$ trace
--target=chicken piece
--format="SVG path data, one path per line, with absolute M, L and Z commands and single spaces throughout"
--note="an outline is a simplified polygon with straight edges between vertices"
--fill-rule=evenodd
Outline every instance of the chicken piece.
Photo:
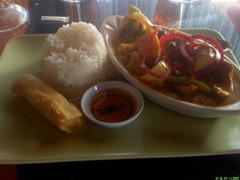
M 214 84 L 212 88 L 213 93 L 219 97 L 222 98 L 228 97 L 233 90 L 233 75 L 234 69 L 233 64 L 225 60 L 221 62 L 220 63 L 216 70 L 216 72 L 213 78 L 214 78 Z
M 138 55 L 136 51 L 135 51 L 131 53 L 130 54 L 129 60 L 130 58 L 130 60 L 127 66 L 126 66 L 129 70 L 135 74 L 140 76 L 144 74 L 145 74 L 146 70 L 141 66 L 141 60 L 140 60 Z
M 119 47 L 119 52 L 121 59 L 122 60 L 124 64 L 128 65 L 129 64 L 131 60 L 130 56 L 132 52 L 136 52 L 136 43 L 121 43 Z

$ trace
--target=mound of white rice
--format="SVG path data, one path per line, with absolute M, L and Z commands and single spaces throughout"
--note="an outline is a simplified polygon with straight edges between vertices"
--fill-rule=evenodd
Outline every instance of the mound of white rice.
M 60 92 L 64 95 L 69 98 L 74 98 L 82 95 L 85 90 L 94 84 L 98 82 L 111 79 L 114 75 L 115 70 L 112 64 L 108 58 L 107 53 L 106 47 L 101 33 L 97 30 L 95 26 L 89 23 L 81 22 L 76 23 L 72 23 L 71 25 L 65 25 L 58 30 L 56 34 L 49 35 L 46 39 L 45 44 L 45 57 L 43 61 L 42 74 L 43 79 L 54 88 Z

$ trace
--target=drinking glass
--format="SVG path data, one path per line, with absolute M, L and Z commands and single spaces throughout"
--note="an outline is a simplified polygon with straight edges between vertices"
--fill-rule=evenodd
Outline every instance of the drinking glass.
M 69 16 L 70 22 L 77 22 L 82 21 L 94 24 L 97 27 L 99 27 L 100 23 L 99 15 L 99 11 L 97 7 L 97 0 L 60 0 L 64 3 L 64 7 L 66 11 L 66 15 Z
M 158 0 L 155 9 L 153 19 L 153 23 L 168 27 L 175 28 L 179 28 L 184 15 L 184 10 L 185 5 L 192 5 L 203 2 L 205 0 Z
M 24 8 L 21 6 L 11 2 L 10 0 L 0 0 L 0 55 L 2 51 L 7 42 L 12 38 L 18 35 L 21 35 L 26 33 L 27 23 L 29 16 L 28 11 Z

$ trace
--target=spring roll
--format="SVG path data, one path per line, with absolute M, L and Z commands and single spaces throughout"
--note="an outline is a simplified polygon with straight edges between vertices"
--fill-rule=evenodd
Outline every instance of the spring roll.
M 12 84 L 11 87 L 12 92 L 18 94 L 28 101 L 31 104 L 47 119 L 54 125 L 61 130 L 69 133 L 78 129 L 85 123 L 85 119 L 80 111 L 75 105 L 71 103 L 61 94 L 55 90 L 43 81 L 37 77 L 31 74 L 23 74 L 16 78 Z

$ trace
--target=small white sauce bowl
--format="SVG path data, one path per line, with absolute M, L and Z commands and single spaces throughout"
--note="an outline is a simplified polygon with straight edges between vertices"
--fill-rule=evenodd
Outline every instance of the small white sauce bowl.
M 88 119 L 94 123 L 100 126 L 111 128 L 119 127 L 124 126 L 134 121 L 140 114 L 143 109 L 144 105 L 144 99 L 140 91 L 133 86 L 128 83 L 127 83 L 120 81 L 104 81 L 106 82 L 101 82 L 89 88 L 83 95 L 81 101 L 81 107 L 83 112 Z M 95 117 L 92 111 L 93 99 L 98 93 L 110 89 L 119 89 L 124 91 L 131 95 L 133 99 L 135 102 L 135 106 L 133 114 L 126 119 L 122 121 L 118 122 L 105 122 L 100 120 Z

